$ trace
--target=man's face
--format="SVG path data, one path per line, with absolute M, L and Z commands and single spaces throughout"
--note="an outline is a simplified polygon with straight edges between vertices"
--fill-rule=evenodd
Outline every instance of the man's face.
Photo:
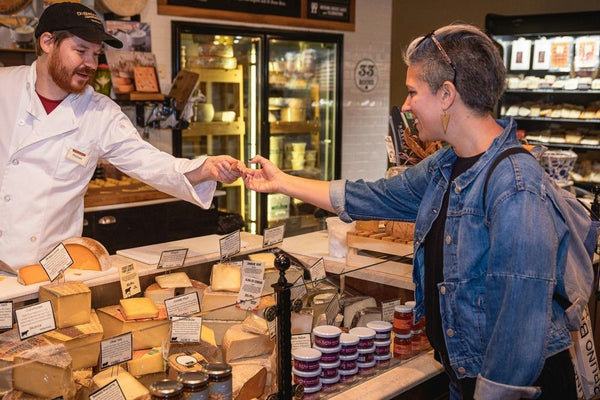
M 86 86 L 94 77 L 98 62 L 98 55 L 101 49 L 101 43 L 89 42 L 76 36 L 65 39 L 57 45 L 56 43 L 50 52 L 48 62 L 49 73 L 56 85 L 67 93 L 80 93 L 84 91 Z

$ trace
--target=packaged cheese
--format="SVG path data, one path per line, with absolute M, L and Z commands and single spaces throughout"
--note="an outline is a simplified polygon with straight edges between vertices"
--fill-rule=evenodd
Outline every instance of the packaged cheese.
M 57 328 L 62 328 L 89 323 L 91 312 L 91 291 L 84 283 L 75 281 L 56 284 L 47 285 L 39 287 L 39 302 L 47 301 L 51 301 Z
M 219 263 L 212 266 L 210 282 L 211 282 L 211 287 L 213 291 L 219 291 L 240 292 L 242 272 L 240 267 L 236 265 L 227 263 Z
M 164 339 L 168 337 L 170 329 L 170 322 L 168 321 L 166 312 L 164 307 L 158 307 L 158 316 L 154 318 L 133 320 L 129 320 L 124 317 L 120 310 L 120 306 L 116 305 L 99 308 L 96 311 L 104 330 L 104 338 L 110 338 L 128 332 L 132 332 L 133 340 L 133 349 L 135 350 L 161 346 Z
M 129 320 L 137 319 L 156 318 L 158 315 L 159 311 L 157 307 L 151 299 L 144 297 L 131 297 L 133 298 L 120 299 L 120 303 L 121 311 L 126 319 Z
M 98 389 L 108 384 L 116 379 L 123 392 L 123 394 L 127 400 L 145 400 L 149 397 L 149 393 L 148 389 L 129 373 L 119 366 L 115 366 L 102 371 L 93 377 L 94 387 Z
M 43 334 L 50 342 L 63 344 L 69 353 L 72 359 L 72 369 L 76 370 L 84 368 L 93 367 L 97 365 L 100 351 L 100 342 L 103 337 L 103 329 L 98 318 L 96 313 L 92 310 L 89 323 L 66 328 L 62 328 Z
M 223 361 L 228 362 L 249 357 L 254 357 L 270 353 L 273 349 L 274 342 L 270 340 L 269 334 L 257 334 L 246 332 L 243 328 L 242 324 L 235 324 L 224 335 L 222 346 L 223 356 Z

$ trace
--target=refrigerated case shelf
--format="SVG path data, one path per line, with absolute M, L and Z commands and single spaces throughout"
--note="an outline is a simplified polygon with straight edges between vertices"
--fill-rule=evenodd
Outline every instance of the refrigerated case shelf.
M 201 136 L 212 135 L 244 135 L 245 131 L 245 125 L 242 121 L 226 122 L 215 121 L 211 122 L 192 122 L 186 130 L 182 131 L 182 138 L 187 139 L 196 138 Z
M 270 125 L 271 131 L 270 129 L 271 134 L 285 134 L 306 133 L 310 133 L 314 132 L 318 133 L 320 129 L 320 124 L 318 120 L 314 120 L 312 121 L 300 121 L 286 122 L 282 121 L 272 122 Z

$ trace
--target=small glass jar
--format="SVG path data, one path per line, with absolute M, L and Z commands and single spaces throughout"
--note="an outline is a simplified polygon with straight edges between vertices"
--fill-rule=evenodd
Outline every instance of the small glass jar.
M 395 334 L 394 343 L 394 357 L 398 358 L 402 360 L 405 360 L 411 357 L 412 348 L 411 337 L 410 333 L 406 335 Z
M 336 375 L 332 377 L 326 378 L 321 377 L 320 379 L 322 386 L 322 391 L 325 392 L 333 392 L 337 391 L 338 387 L 338 384 L 340 380 L 340 376 L 341 375 L 337 374 Z
M 207 374 L 209 378 L 209 398 L 218 398 L 221 400 L 232 400 L 232 369 L 231 365 L 224 363 L 208 363 L 203 367 L 203 372 Z
M 392 324 L 386 321 L 381 321 L 377 320 L 368 322 L 366 326 L 371 329 L 373 329 L 376 333 L 375 337 L 375 341 L 382 341 L 391 340 L 391 332 L 393 328 Z
M 323 378 L 330 378 L 338 374 L 338 369 L 340 364 L 340 360 L 339 359 L 335 362 L 331 363 L 320 363 L 321 371 L 321 375 L 319 375 Z
M 355 335 L 359 337 L 358 349 L 365 349 L 373 347 L 376 333 L 373 329 L 365 327 L 356 327 L 351 329 L 350 329 L 349 333 Z
M 377 355 L 375 356 L 376 366 L 377 369 L 385 369 L 389 367 L 390 366 L 392 354 L 388 353 L 387 355 Z
M 149 390 L 152 400 L 183 400 L 183 385 L 179 382 L 172 380 L 165 379 L 165 380 L 156 381 L 150 385 Z
M 339 370 L 340 379 L 340 383 L 353 383 L 356 379 L 358 372 L 358 367 L 353 368 L 355 369 L 349 370 Z
M 319 380 L 321 373 L 321 369 L 315 370 L 317 371 L 305 372 L 299 371 L 292 367 L 292 372 L 294 380 L 294 383 L 303 385 L 305 389 L 314 387 L 320 384 L 320 380 Z
M 372 361 L 361 363 L 363 362 L 359 362 L 357 363 L 358 371 L 358 375 L 363 376 L 368 376 L 372 375 L 376 372 L 375 367 L 376 363 L 375 359 L 371 360 Z
M 339 360 L 339 357 L 341 349 L 341 345 L 336 346 L 338 347 L 330 348 L 322 348 L 315 345 L 314 348 L 319 351 L 321 352 L 321 357 L 320 362 L 323 363 L 333 363 Z
M 340 342 L 341 346 L 340 355 L 344 355 L 344 356 L 356 354 L 358 349 L 359 337 L 355 335 L 348 333 L 342 333 L 340 337 Z
M 335 348 L 339 346 L 340 342 L 341 329 L 335 326 L 329 325 L 322 325 L 314 328 L 313 331 L 314 339 L 314 343 L 315 347 L 324 348 Z
M 375 355 L 384 355 L 390 353 L 390 350 L 391 340 L 389 339 L 385 341 L 375 341 Z
M 393 329 L 396 334 L 405 335 L 409 335 L 412 328 L 413 320 L 413 308 L 409 306 L 405 305 L 400 305 L 396 306 L 395 305 Z
M 309 372 L 317 370 L 319 367 L 319 363 L 322 354 L 319 350 L 312 348 L 304 347 L 306 348 L 299 348 L 292 351 L 292 355 L 294 367 L 298 370 L 304 372 Z
M 357 352 L 352 355 L 340 355 L 340 364 L 339 369 L 342 370 L 352 370 L 356 368 L 356 363 L 359 355 L 358 352 Z
M 370 362 L 374 360 L 375 351 L 375 347 L 374 345 L 370 348 L 363 349 L 359 348 L 358 351 L 358 357 L 357 362 L 360 363 L 365 363 Z
M 207 374 L 200 372 L 181 372 L 178 376 L 178 382 L 182 383 L 183 387 L 183 400 L 208 400 L 209 388 L 208 386 L 209 382 L 209 378 Z
M 411 351 L 412 355 L 414 355 L 418 354 L 423 350 L 424 350 L 422 346 L 422 340 L 423 332 L 420 330 L 415 330 L 411 331 Z

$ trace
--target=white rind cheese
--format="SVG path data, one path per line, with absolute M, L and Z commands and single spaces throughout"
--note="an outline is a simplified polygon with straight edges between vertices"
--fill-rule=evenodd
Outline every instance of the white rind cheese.
M 241 267 L 233 264 L 221 263 L 213 265 L 210 279 L 212 291 L 225 291 L 238 293 L 240 289 L 241 285 L 242 272 Z
M 270 353 L 273 349 L 274 343 L 267 334 L 262 335 L 246 332 L 241 324 L 237 324 L 232 326 L 224 335 L 222 346 L 223 356 L 223 361 L 228 362 L 249 357 L 254 357 Z

